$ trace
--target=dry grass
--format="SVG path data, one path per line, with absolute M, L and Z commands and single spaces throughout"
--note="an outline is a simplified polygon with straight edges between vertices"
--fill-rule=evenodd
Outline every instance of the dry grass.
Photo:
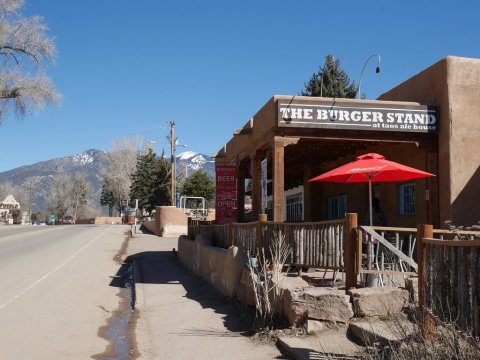
M 255 303 L 256 315 L 254 327 L 257 329 L 271 329 L 278 321 L 282 298 L 282 283 L 285 275 L 282 271 L 291 249 L 285 240 L 285 235 L 276 233 L 274 238 L 269 248 L 270 258 L 266 258 L 264 249 L 259 249 L 255 259 L 249 256 L 248 267 L 250 271 L 255 298 Z
M 374 360 L 394 359 L 399 360 L 461 360 L 480 359 L 480 342 L 466 338 L 459 330 L 452 326 L 447 326 L 438 323 L 430 327 L 428 332 L 422 331 L 420 324 L 420 313 L 416 311 L 412 315 L 415 328 L 414 333 L 398 344 L 389 344 L 383 347 L 373 346 L 368 346 L 368 358 Z M 392 331 L 400 334 L 405 332 L 400 322 L 393 322 Z

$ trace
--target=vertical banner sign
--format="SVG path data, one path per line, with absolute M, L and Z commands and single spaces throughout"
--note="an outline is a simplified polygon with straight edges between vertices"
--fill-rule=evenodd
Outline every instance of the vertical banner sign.
M 261 188 L 262 192 L 261 195 L 262 203 L 261 208 L 262 206 L 262 212 L 265 212 L 267 205 L 267 160 L 266 158 L 262 160 L 261 165 Z
M 226 165 L 216 164 L 216 211 L 215 219 L 217 224 L 224 224 L 229 222 L 231 218 L 236 218 L 237 214 L 237 189 L 236 185 L 237 179 L 237 174 L 236 165 Z

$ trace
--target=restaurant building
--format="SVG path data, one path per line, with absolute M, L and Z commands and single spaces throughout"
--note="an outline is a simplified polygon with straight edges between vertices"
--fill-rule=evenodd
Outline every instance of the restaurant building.
M 272 221 L 319 221 L 343 217 L 345 212 L 359 213 L 359 224 L 368 223 L 368 184 L 308 183 L 309 179 L 353 160 L 356 156 L 368 153 L 383 154 L 386 159 L 432 173 L 437 176 L 403 183 L 373 183 L 373 195 L 379 203 L 385 217 L 387 226 L 415 227 L 420 223 L 429 223 L 441 228 L 447 219 L 458 225 L 472 225 L 480 221 L 480 98 L 480 60 L 456 57 L 447 57 L 382 95 L 376 100 L 364 100 L 295 96 L 273 96 L 245 125 L 234 132 L 233 136 L 215 156 L 216 167 L 222 171 L 231 170 L 230 176 L 217 172 L 217 221 L 224 222 L 232 215 L 240 222 L 256 219 L 260 213 L 267 213 Z M 219 185 L 218 179 L 235 179 L 234 193 L 227 183 Z M 246 211 L 246 203 L 251 202 L 251 213 Z M 230 192 L 221 194 L 223 188 Z M 233 192 L 236 199 L 229 198 Z

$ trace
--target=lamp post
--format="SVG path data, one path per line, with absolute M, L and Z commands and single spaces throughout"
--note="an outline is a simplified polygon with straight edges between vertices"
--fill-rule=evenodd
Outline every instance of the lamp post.
M 170 137 L 171 159 L 171 206 L 176 206 L 176 159 L 175 155 L 176 147 L 187 147 L 187 145 L 181 144 L 178 143 L 178 139 L 176 139 L 175 134 L 175 122 L 171 120 L 170 125 Z
M 375 71 L 377 73 L 381 72 L 380 71 L 380 64 L 381 58 L 380 60 L 380 55 L 376 54 L 373 54 L 369 56 L 365 62 L 363 67 L 361 73 L 359 81 L 358 90 L 357 88 L 356 98 L 359 99 L 361 95 L 361 85 L 363 76 L 366 66 L 370 59 L 374 58 L 375 56 L 377 59 L 377 65 Z

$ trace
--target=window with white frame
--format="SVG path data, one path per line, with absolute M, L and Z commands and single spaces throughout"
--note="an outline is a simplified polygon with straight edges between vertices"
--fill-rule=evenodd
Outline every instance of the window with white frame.
M 416 215 L 416 183 L 409 183 L 407 184 L 401 184 L 399 188 L 399 192 L 400 212 L 401 215 Z
M 303 195 L 300 191 L 300 193 L 293 194 L 286 197 L 286 220 L 289 222 L 303 221 Z
M 345 217 L 347 201 L 347 195 L 340 195 L 338 196 L 329 197 L 328 200 L 328 218 L 329 220 L 340 219 Z

